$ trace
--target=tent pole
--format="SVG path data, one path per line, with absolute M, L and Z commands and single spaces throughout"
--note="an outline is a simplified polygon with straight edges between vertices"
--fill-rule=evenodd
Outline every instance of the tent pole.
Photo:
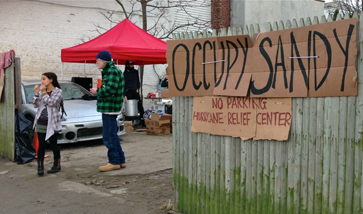
M 64 63 L 62 61 L 61 68 L 61 80 L 65 80 L 63 78 L 63 68 L 64 70 L 63 65 Z
M 143 68 L 145 68 L 140 66 L 142 65 L 139 65 L 138 69 L 139 79 L 140 85 L 140 89 L 139 93 L 141 97 L 141 100 L 140 100 L 143 105 L 143 80 L 142 82 L 143 78 L 142 80 L 143 76 Z

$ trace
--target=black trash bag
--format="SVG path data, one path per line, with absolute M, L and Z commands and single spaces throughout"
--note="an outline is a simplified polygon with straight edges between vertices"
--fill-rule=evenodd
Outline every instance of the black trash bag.
M 18 164 L 24 164 L 30 162 L 34 159 L 36 154 L 35 150 L 33 146 L 33 140 L 28 130 L 29 130 L 31 125 L 32 125 L 32 122 L 27 119 L 18 109 L 16 109 L 15 114 L 15 141 L 16 155 L 16 159 Z

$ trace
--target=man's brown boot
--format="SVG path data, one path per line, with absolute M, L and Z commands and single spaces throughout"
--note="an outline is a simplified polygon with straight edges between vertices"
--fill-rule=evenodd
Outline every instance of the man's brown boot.
M 121 163 L 120 166 L 120 168 L 126 168 L 126 164 L 125 163 Z
M 105 164 L 107 165 L 101 166 L 99 167 L 99 171 L 102 172 L 110 171 L 118 169 L 120 169 L 120 165 L 114 165 L 110 163 Z

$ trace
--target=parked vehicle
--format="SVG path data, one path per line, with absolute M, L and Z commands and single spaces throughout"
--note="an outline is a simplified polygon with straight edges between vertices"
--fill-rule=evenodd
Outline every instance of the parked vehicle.
M 91 140 L 102 139 L 102 117 L 101 113 L 97 112 L 97 109 L 95 96 L 78 84 L 68 81 L 59 81 L 59 83 L 63 92 L 64 107 L 67 115 L 63 115 L 62 122 L 62 129 L 58 138 L 58 144 L 73 143 Z M 34 86 L 37 84 L 41 85 L 39 80 L 37 81 L 22 81 L 22 112 L 26 118 L 33 122 L 37 111 L 37 109 L 33 107 L 32 102 L 34 94 Z M 118 135 L 120 136 L 126 133 L 124 128 L 123 117 L 121 114 L 117 117 L 118 131 Z

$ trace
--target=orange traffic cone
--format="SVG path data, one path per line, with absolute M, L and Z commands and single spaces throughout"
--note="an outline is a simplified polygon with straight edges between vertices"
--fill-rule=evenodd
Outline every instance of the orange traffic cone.
M 38 154 L 39 144 L 38 136 L 37 132 L 34 132 L 34 136 L 33 145 L 35 149 L 36 153 L 35 158 L 36 159 L 38 158 Z M 44 159 L 45 158 L 49 157 L 49 155 L 44 155 Z

